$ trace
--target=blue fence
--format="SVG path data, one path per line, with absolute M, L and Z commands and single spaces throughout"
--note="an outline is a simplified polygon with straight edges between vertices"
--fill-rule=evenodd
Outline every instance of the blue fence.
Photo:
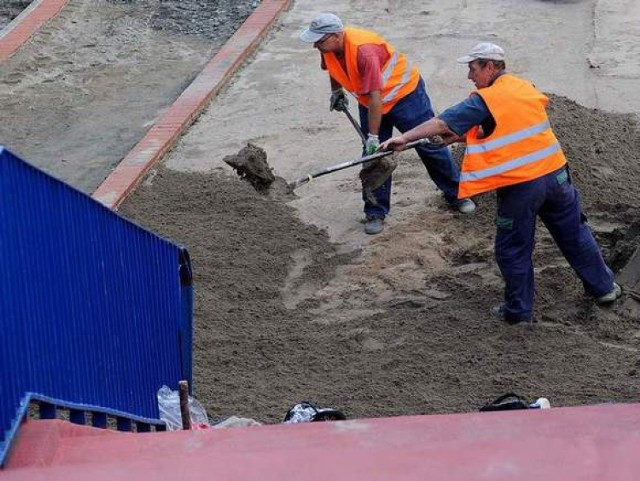
M 80 409 L 84 406 L 100 406 L 138 418 L 158 419 L 157 390 L 164 384 L 176 389 L 180 379 L 192 379 L 192 297 L 190 260 L 185 250 L 121 217 L 81 192 L 31 166 L 0 146 L 0 466 L 4 460 L 15 428 L 21 400 L 28 393 L 66 401 Z

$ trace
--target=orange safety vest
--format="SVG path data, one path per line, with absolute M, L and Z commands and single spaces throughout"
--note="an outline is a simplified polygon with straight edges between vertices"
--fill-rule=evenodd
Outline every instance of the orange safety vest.
M 505 74 L 497 78 L 493 85 L 475 91 L 484 100 L 496 123 L 494 131 L 488 137 L 481 137 L 482 131 L 480 126 L 474 126 L 467 134 L 467 146 L 462 164 L 458 197 L 464 198 L 503 187 L 533 180 L 561 168 L 567 162 L 560 145 L 551 128 L 545 108 L 549 100 L 529 82 L 511 75 Z
M 347 26 L 344 30 L 344 52 L 347 71 L 345 71 L 334 53 L 327 53 L 323 54 L 325 64 L 331 77 L 355 96 L 359 103 L 367 108 L 370 98 L 366 95 L 360 95 L 361 89 L 360 76 L 358 70 L 357 58 L 358 46 L 365 44 L 372 44 L 384 46 L 389 55 L 389 59 L 382 69 L 383 88 L 381 94 L 383 108 L 382 113 L 387 114 L 398 101 L 415 90 L 418 84 L 420 77 L 418 69 L 409 65 L 404 54 L 397 52 L 392 46 L 376 33 Z

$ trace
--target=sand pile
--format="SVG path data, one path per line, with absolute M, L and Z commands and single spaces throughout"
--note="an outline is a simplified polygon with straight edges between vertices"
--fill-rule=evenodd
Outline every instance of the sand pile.
M 492 319 L 488 310 L 501 299 L 502 284 L 493 259 L 493 221 L 495 202 L 493 194 L 480 197 L 478 214 L 470 218 L 454 215 L 439 206 L 426 206 L 423 213 L 382 233 L 365 252 L 345 252 L 329 243 L 325 234 L 298 221 L 294 211 L 280 200 L 262 196 L 228 170 L 203 175 L 178 173 L 161 168 L 122 206 L 122 213 L 188 247 L 194 263 L 196 302 L 194 349 L 196 393 L 214 418 L 237 414 L 268 422 L 279 422 L 289 406 L 304 399 L 340 409 L 349 417 L 469 411 L 510 390 L 530 398 L 546 396 L 554 406 L 637 400 L 640 387 L 640 319 L 636 302 L 626 298 L 611 309 L 599 308 L 582 295 L 581 286 L 541 225 L 535 259 L 537 288 L 536 325 L 530 329 L 506 326 Z M 563 98 L 553 97 L 550 115 L 571 164 L 571 175 L 581 191 L 587 215 L 613 266 L 621 265 L 624 247 L 636 243 L 640 196 L 637 185 L 640 174 L 640 138 L 629 117 L 587 109 Z

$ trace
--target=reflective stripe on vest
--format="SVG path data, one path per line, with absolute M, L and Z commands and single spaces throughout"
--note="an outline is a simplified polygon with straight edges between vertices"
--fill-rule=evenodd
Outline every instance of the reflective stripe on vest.
M 550 124 L 548 120 L 529 128 L 526 128 L 512 134 L 507 135 L 501 138 L 481 144 L 471 145 L 467 146 L 466 152 L 469 154 L 473 154 L 486 152 L 523 140 L 536 134 L 541 133 L 550 128 Z
M 387 66 L 382 73 L 382 82 L 383 86 L 388 82 L 394 70 L 396 65 L 397 65 L 399 56 L 397 52 L 394 52 Z
M 411 75 L 412 71 L 411 67 L 407 63 L 402 79 L 399 84 L 394 87 L 382 100 L 384 104 L 393 101 L 397 95 L 401 88 L 403 88 L 409 82 Z M 387 80 L 383 74 L 384 85 L 386 83 L 388 78 L 391 74 L 393 69 L 397 61 L 397 51 L 392 59 L 393 61 L 393 68 L 386 68 L 384 74 L 387 75 Z
M 559 143 L 551 128 L 546 112 L 547 98 L 529 82 L 505 73 L 496 79 L 493 85 L 480 89 L 475 93 L 481 96 L 495 121 L 495 128 L 487 137 L 482 137 L 482 130 L 478 125 L 467 132 L 467 146 L 461 169 L 458 194 L 459 198 L 466 198 L 481 193 L 532 180 L 559 169 L 567 163 Z
M 503 163 L 493 167 L 482 170 L 470 172 L 462 172 L 460 175 L 460 181 L 465 182 L 483 179 L 492 176 L 505 173 L 509 171 L 541 160 L 561 150 L 559 143 L 519 158 Z
M 418 69 L 410 65 L 404 55 L 398 52 L 383 38 L 376 33 L 347 26 L 344 31 L 344 49 L 346 72 L 333 52 L 323 54 L 326 67 L 331 77 L 354 96 L 362 106 L 368 107 L 370 99 L 368 95 L 359 95 L 360 89 L 360 76 L 357 63 L 357 53 L 360 45 L 370 44 L 383 46 L 389 54 L 389 59 L 383 67 L 381 72 L 382 82 L 381 100 L 383 114 L 388 113 L 398 101 L 415 90 L 420 79 Z

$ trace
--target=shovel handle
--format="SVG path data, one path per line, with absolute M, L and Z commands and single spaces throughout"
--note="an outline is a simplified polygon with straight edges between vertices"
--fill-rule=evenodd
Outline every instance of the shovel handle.
M 370 155 L 331 166 L 301 178 L 288 184 L 291 190 L 293 190 L 300 186 L 305 184 L 316 178 L 338 171 L 385 157 L 394 153 L 394 151 L 381 151 Z M 423 145 L 429 145 L 435 147 L 442 147 L 445 145 L 433 143 L 428 137 L 407 143 L 401 150 L 402 151 L 408 150 Z
M 367 139 L 362 131 L 360 126 L 358 123 L 351 114 L 348 109 L 345 109 L 344 112 L 348 119 L 351 123 L 359 135 L 361 139 L 363 146 L 366 146 L 366 143 Z

